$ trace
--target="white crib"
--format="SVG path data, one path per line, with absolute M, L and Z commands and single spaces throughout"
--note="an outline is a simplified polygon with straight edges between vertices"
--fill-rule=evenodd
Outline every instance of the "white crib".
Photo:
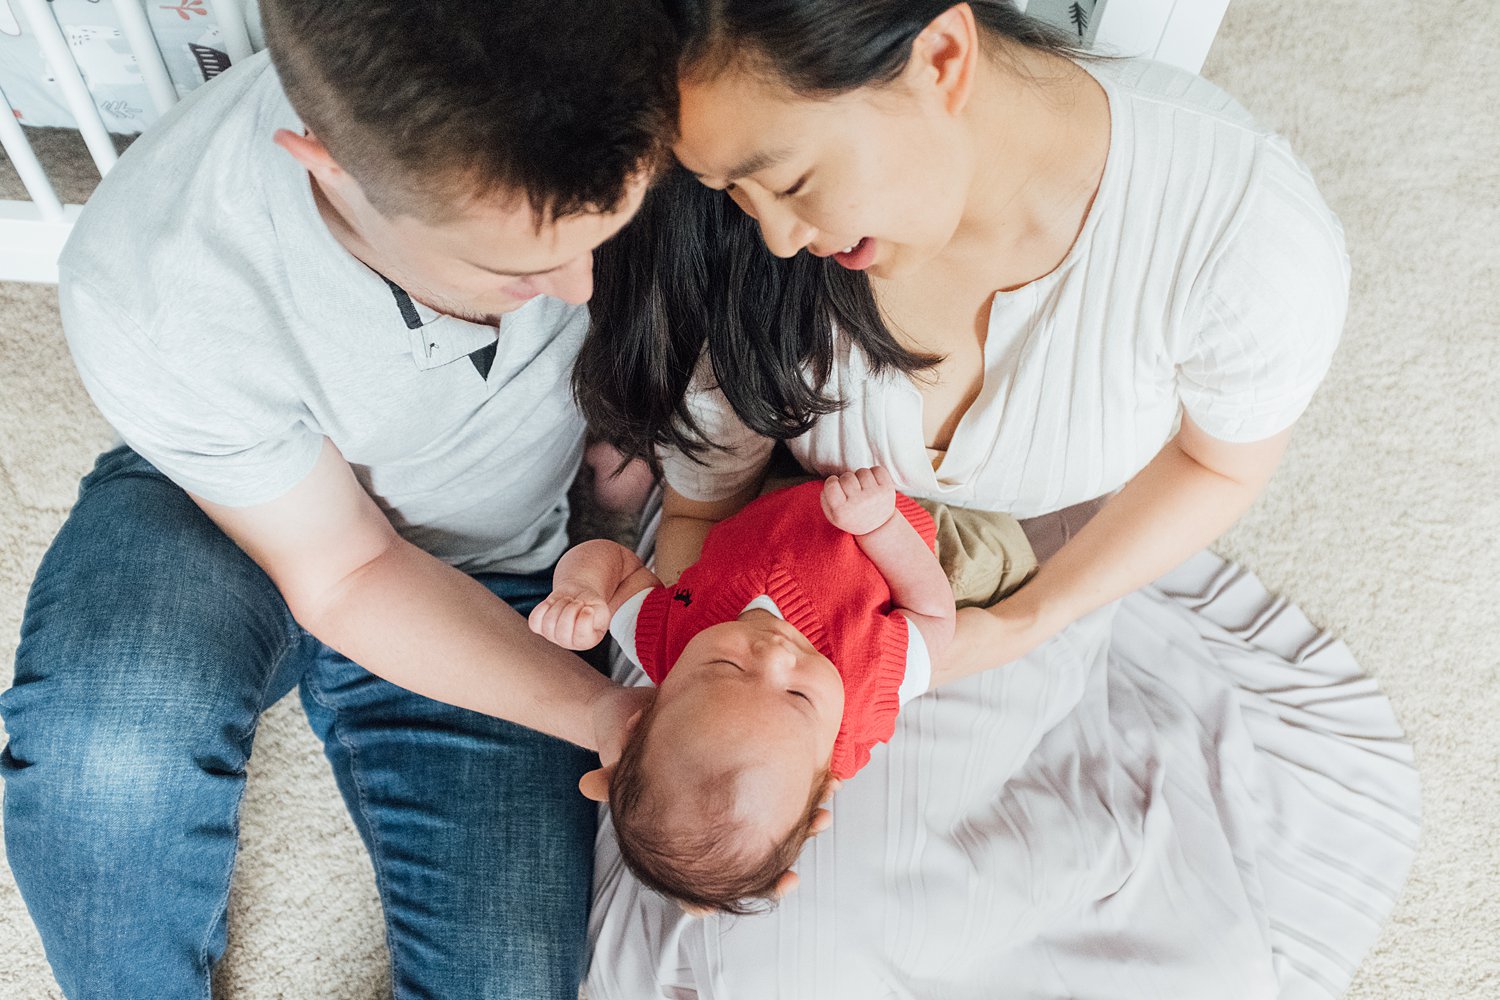
M 29 200 L 0 200 L 0 280 L 56 282 L 56 259 L 82 206 L 62 202 L 18 120 L 15 107 L 0 89 L 0 142 L 29 195 Z M 48 0 L 8 0 L 23 29 L 37 44 L 102 178 L 118 159 L 114 141 Z M 111 4 L 155 111 L 162 115 L 178 101 L 178 90 L 171 80 L 144 7 L 153 0 L 105 0 Z M 241 0 L 214 0 L 214 12 L 230 61 L 237 61 L 253 52 L 252 38 L 259 36 L 255 7 Z
M 1104 51 L 1130 55 L 1145 55 L 1198 72 L 1230 0 L 1015 0 L 1018 7 L 1075 33 L 1082 42 Z M 17 171 L 31 200 L 0 200 L 0 281 L 56 282 L 57 258 L 82 206 L 62 203 L 16 117 L 13 106 L 0 90 L 0 143 Z M 19 8 L 24 26 L 40 45 L 47 66 L 57 82 L 101 177 L 108 172 L 117 159 L 114 143 L 48 0 L 0 0 Z M 145 5 L 162 0 L 99 0 L 112 5 L 156 111 L 164 114 L 179 98 L 144 10 Z M 249 55 L 260 35 L 255 0 L 211 0 L 231 63 Z M 203 0 L 191 0 L 178 6 L 201 6 Z

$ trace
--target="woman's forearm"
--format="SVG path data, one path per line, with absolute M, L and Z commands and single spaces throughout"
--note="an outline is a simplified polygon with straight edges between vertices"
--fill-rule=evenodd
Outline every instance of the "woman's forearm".
M 1206 467 L 1173 442 L 1101 508 L 1094 518 L 1041 567 L 1033 579 L 1011 598 L 1036 619 L 1037 626 L 1049 634 L 1150 582 L 1218 538 L 1245 513 L 1264 487 L 1265 479 L 1238 480 Z
M 736 513 L 757 496 L 763 476 L 763 471 L 739 491 L 721 500 L 709 501 L 689 500 L 667 484 L 664 489 L 662 515 L 656 538 L 653 567 L 662 584 L 673 585 L 683 572 L 697 561 L 709 532 L 718 523 Z
M 1081 617 L 1149 583 L 1219 537 L 1250 507 L 1269 479 L 1285 449 L 1291 430 L 1259 442 L 1236 444 L 1211 439 L 1184 417 L 1182 432 L 1096 514 L 1092 520 L 1047 561 L 1023 588 L 990 608 L 960 610 L 950 651 L 933 672 L 934 687 L 1017 659 Z
M 658 578 L 666 585 L 674 584 L 684 571 L 697 561 L 708 533 L 717 522 L 702 518 L 679 515 L 674 516 L 664 513 L 658 531 L 653 565 Z

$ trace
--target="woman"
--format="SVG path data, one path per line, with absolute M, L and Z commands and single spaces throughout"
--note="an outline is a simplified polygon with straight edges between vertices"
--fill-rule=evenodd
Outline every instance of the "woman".
M 1191 75 L 1139 60 L 1089 61 L 999 0 L 784 0 L 768 4 L 718 0 L 685 13 L 678 161 L 707 188 L 727 192 L 783 264 L 753 257 L 723 207 L 667 187 L 613 254 L 626 271 L 601 279 L 597 331 L 576 375 L 582 401 L 627 451 L 660 445 L 668 488 L 657 558 L 664 580 L 692 561 L 706 529 L 754 496 L 776 437 L 818 474 L 882 463 L 906 493 L 1023 517 L 1043 566 L 1030 585 L 990 609 L 963 611 L 944 678 L 976 676 L 910 705 L 886 754 L 836 797 L 833 825 L 798 866 L 803 886 L 772 915 L 739 921 L 689 920 L 624 877 L 603 837 L 590 996 L 821 997 L 1330 997 L 1342 991 L 1400 889 L 1416 832 L 1416 783 L 1389 709 L 1344 652 L 1211 556 L 1198 556 L 1156 589 L 1135 593 L 1216 539 L 1261 493 L 1325 370 L 1343 324 L 1348 276 L 1341 231 L 1300 162 L 1218 90 Z M 629 273 L 618 257 L 645 246 L 656 274 Z

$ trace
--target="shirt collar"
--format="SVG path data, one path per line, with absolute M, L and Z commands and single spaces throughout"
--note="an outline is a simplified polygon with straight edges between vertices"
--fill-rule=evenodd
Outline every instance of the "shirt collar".
M 436 368 L 490 347 L 497 341 L 498 330 L 496 326 L 471 322 L 435 311 L 412 298 L 406 291 L 382 275 L 378 275 L 389 290 L 393 305 L 405 328 L 406 341 L 414 362 L 421 371 Z

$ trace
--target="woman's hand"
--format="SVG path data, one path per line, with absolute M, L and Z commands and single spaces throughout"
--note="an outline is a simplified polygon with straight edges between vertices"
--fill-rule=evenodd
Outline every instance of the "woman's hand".
M 1021 598 L 1023 590 L 989 608 L 964 608 L 957 611 L 954 636 L 945 653 L 935 662 L 930 687 L 935 687 L 1017 660 L 1043 643 L 1062 627 L 1046 624 L 1039 613 Z

